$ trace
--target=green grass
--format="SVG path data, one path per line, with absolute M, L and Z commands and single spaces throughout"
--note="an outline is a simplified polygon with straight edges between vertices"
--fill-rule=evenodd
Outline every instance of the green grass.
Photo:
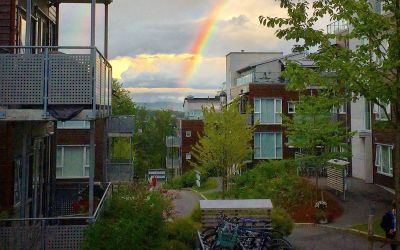
M 207 199 L 211 200 L 220 199 L 221 199 L 222 192 L 218 191 L 214 191 L 216 192 L 203 193 L 203 195 L 205 195 Z
M 196 186 L 192 188 L 199 192 L 204 192 L 215 189 L 218 187 L 218 183 L 216 178 L 212 177 L 209 177 L 205 183 L 202 183 L 201 187 L 198 187 Z
M 373 230 L 374 228 L 374 234 L 380 236 L 385 237 L 385 234 L 384 230 L 380 227 L 380 221 L 378 220 L 379 221 L 374 221 Z M 351 226 L 352 229 L 354 229 L 368 233 L 368 224 L 359 224 L 357 225 Z

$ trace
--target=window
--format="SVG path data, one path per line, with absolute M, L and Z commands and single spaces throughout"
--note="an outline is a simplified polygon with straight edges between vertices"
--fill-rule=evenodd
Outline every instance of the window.
M 89 176 L 90 162 L 90 146 L 57 146 L 57 155 L 56 174 L 57 178 L 84 178 Z
M 392 176 L 393 176 L 392 159 L 392 146 L 387 145 L 377 144 L 376 147 L 376 151 L 375 164 L 377 168 L 377 172 L 381 174 Z
M 254 135 L 254 158 L 257 159 L 282 159 L 283 155 L 282 142 L 282 133 L 276 133 L 264 132 L 260 133 L 256 132 Z
M 295 113 L 295 102 L 290 101 L 289 103 L 288 101 L 288 113 L 290 114 Z
M 191 160 L 191 153 L 186 153 L 185 157 L 187 161 L 188 160 Z
M 387 121 L 388 119 L 388 117 L 385 112 L 384 110 L 385 109 L 380 106 L 376 104 L 374 104 L 374 112 L 376 115 L 376 120 Z M 391 112 L 390 108 L 390 104 L 385 104 L 387 105 L 384 105 L 388 114 L 389 116 Z
M 191 137 L 192 135 L 191 131 L 186 131 L 186 137 Z
M 282 99 L 264 99 L 256 98 L 258 99 L 254 99 L 254 115 L 255 121 L 259 121 L 261 125 L 262 124 L 282 124 L 282 115 L 281 117 L 282 109 Z
M 58 121 L 57 124 L 57 128 L 60 129 L 90 129 L 90 122 L 88 121 L 79 121 L 71 120 L 69 121 Z
M 338 110 L 339 114 L 346 114 L 347 112 L 347 103 L 344 103 L 339 105 L 339 109 Z

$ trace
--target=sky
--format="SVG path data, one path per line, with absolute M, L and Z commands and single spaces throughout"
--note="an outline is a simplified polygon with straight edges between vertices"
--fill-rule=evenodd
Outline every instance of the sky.
M 278 1 L 272 0 L 120 0 L 115 0 L 109 7 L 109 59 L 113 67 L 113 77 L 119 80 L 129 92 L 135 102 L 183 102 L 184 96 L 191 95 L 200 97 L 213 96 L 220 90 L 225 79 L 225 56 L 230 52 L 237 52 L 244 50 L 249 52 L 260 51 L 282 51 L 289 54 L 292 44 L 276 38 L 273 30 L 259 25 L 258 15 L 271 16 L 284 16 L 284 10 L 280 9 Z M 62 4 L 60 12 L 60 45 L 89 45 L 90 29 L 90 5 Z M 96 45 L 103 51 L 104 29 L 104 8 L 101 4 L 97 5 Z

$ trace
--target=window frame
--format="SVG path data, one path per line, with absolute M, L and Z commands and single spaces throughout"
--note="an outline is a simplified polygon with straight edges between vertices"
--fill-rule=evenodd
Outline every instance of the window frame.
M 392 149 L 393 151 L 393 145 L 383 144 L 378 143 L 376 144 L 375 145 L 375 160 L 374 165 L 375 165 L 377 170 L 375 171 L 379 174 L 391 177 L 393 177 L 393 154 Z M 384 172 L 383 169 L 383 160 L 382 149 L 383 147 L 387 147 L 388 148 L 389 158 L 389 162 L 388 170 L 389 168 L 389 173 Z
M 260 125 L 281 125 L 282 123 L 282 113 L 283 99 L 281 98 L 269 97 L 267 98 L 257 97 L 253 99 L 254 112 L 253 110 L 254 115 L 254 119 L 256 122 L 258 121 Z M 262 120 L 262 113 L 261 108 L 263 99 L 264 100 L 273 100 L 274 102 L 274 109 L 273 113 L 274 115 L 274 121 L 271 123 L 267 122 L 263 123 Z M 280 101 L 280 112 L 277 112 L 277 101 Z M 258 105 L 259 107 L 258 108 L 259 112 L 256 112 L 256 108 L 255 108 L 257 100 L 258 101 L 259 101 Z M 276 121 L 278 120 L 277 118 L 278 114 L 281 118 L 279 122 Z M 258 114 L 259 118 L 260 119 L 256 119 L 256 114 Z
M 338 108 L 338 114 L 347 114 L 347 102 L 343 102 L 345 103 L 341 103 Z
M 289 101 L 287 102 L 288 106 L 288 114 L 295 114 L 296 112 L 296 103 L 298 102 L 293 101 Z M 290 109 L 290 105 L 292 104 L 293 106 L 293 110 L 291 113 Z
M 84 124 L 83 127 L 75 126 L 76 127 L 71 126 L 73 127 L 65 127 L 66 123 L 70 121 L 58 121 L 57 124 L 57 129 L 83 129 L 85 130 L 90 129 L 90 121 L 84 120 L 78 120 L 85 123 Z
M 185 154 L 185 159 L 187 160 L 191 160 L 191 154 L 192 153 L 188 152 L 186 153 Z
M 87 169 L 90 171 L 90 145 L 57 145 L 57 149 L 61 147 L 61 164 L 59 164 L 56 160 L 56 173 L 57 169 L 61 169 L 61 176 L 57 176 L 57 174 L 56 175 L 56 179 L 86 179 L 90 176 L 85 174 Z M 83 151 L 82 172 L 82 176 L 64 176 L 64 171 L 65 167 L 64 162 L 65 164 L 65 148 L 67 148 L 68 147 L 81 147 Z
M 254 152 L 254 159 L 275 159 L 280 160 L 278 159 L 283 159 L 283 151 L 284 147 L 283 142 L 283 133 L 281 132 L 255 132 L 253 141 L 254 140 L 253 144 Z M 273 134 L 274 136 L 274 156 L 273 158 L 269 157 L 263 157 L 262 154 L 262 144 L 261 135 L 263 134 Z M 255 149 L 256 149 L 256 134 L 259 134 L 259 147 L 257 147 L 258 150 L 259 148 L 259 156 L 256 156 Z M 277 137 L 279 133 L 280 135 L 281 142 L 280 143 L 280 147 L 278 147 L 277 146 Z M 278 148 L 282 149 L 281 150 L 282 155 L 278 156 L 277 154 L 278 150 Z
M 191 130 L 187 130 L 186 132 L 185 130 L 185 137 L 188 138 L 192 137 L 192 131 Z
M 374 103 L 374 111 L 373 109 L 375 116 L 375 120 L 380 121 L 388 121 L 389 119 L 390 114 L 391 116 L 391 104 L 386 104 L 386 109 L 388 114 L 388 116 L 387 117 L 383 109 L 383 108 L 378 105 Z

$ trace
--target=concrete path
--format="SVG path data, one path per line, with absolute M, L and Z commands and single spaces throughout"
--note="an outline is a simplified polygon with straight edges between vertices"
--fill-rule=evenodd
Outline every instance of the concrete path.
M 303 227 L 296 227 L 288 239 L 296 250 L 364 250 L 368 249 L 368 242 L 366 238 L 359 235 L 332 229 L 310 226 L 305 226 Z M 389 244 L 381 248 L 382 243 L 374 243 L 374 249 L 385 250 L 390 250 Z
M 175 206 L 176 215 L 179 216 L 185 216 L 190 214 L 195 207 L 199 204 L 199 200 L 202 199 L 197 193 L 187 190 L 172 190 L 169 192 L 173 192 L 175 195 L 175 197 L 173 201 L 173 205 Z
M 326 178 L 320 178 L 320 186 L 337 198 L 336 200 L 340 203 L 344 210 L 344 214 L 329 225 L 333 226 L 347 228 L 353 225 L 360 224 L 366 224 L 368 221 L 368 217 L 371 213 L 375 216 L 375 220 L 380 220 L 384 213 L 391 208 L 391 202 L 394 197 L 394 195 L 383 188 L 373 184 L 367 184 L 361 180 L 353 178 L 348 178 L 348 190 L 346 193 L 346 200 L 343 200 L 343 196 L 340 192 L 337 196 L 334 191 L 326 186 Z

